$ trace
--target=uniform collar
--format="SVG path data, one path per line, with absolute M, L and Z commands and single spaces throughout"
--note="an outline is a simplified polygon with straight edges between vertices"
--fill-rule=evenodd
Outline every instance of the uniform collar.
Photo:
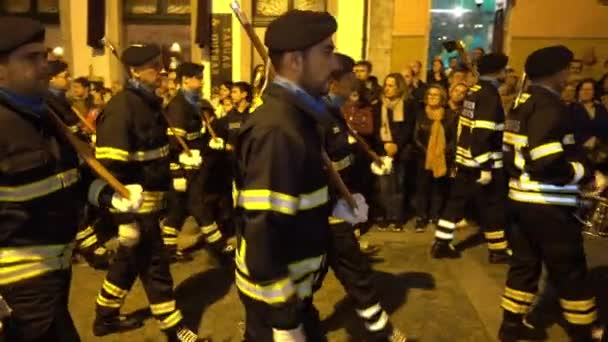
M 0 88 L 0 96 L 5 98 L 8 102 L 18 108 L 23 108 L 23 109 L 35 114 L 39 117 L 45 116 L 47 112 L 46 105 L 42 97 L 32 97 L 20 95 L 3 88 Z
M 490 83 L 496 88 L 498 89 L 500 86 L 500 81 L 498 81 L 495 77 L 487 76 L 480 76 L 479 79 Z
M 560 98 L 561 98 L 561 94 L 552 88 L 547 86 L 543 84 L 537 83 L 532 83 L 532 85 L 537 87 L 542 88 L 554 95 Z
M 321 99 L 317 99 L 311 95 L 302 88 L 293 82 L 283 77 L 277 75 L 273 81 L 276 84 L 284 88 L 304 102 L 307 105 L 314 109 L 317 113 L 321 113 L 325 111 L 325 104 Z

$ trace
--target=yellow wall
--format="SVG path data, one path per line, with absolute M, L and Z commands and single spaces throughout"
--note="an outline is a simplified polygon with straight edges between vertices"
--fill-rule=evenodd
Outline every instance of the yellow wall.
M 351 57 L 356 60 L 362 59 L 364 28 L 365 0 L 342 0 L 337 2 L 337 10 L 333 13 L 336 17 L 338 24 L 338 30 L 335 37 L 336 50 Z
M 594 67 L 596 76 L 602 72 L 601 65 L 608 55 L 608 6 L 600 6 L 597 0 L 558 1 L 554 0 L 528 0 L 517 2 L 510 12 L 507 30 L 508 34 L 507 41 L 507 51 L 510 56 L 510 65 L 521 72 L 526 58 L 532 51 L 548 45 L 563 44 L 573 50 L 578 58 L 582 57 L 583 52 L 593 46 L 599 63 Z
M 430 29 L 430 18 L 431 0 L 395 0 L 394 14 L 393 37 L 391 55 L 391 72 L 400 72 L 414 60 L 420 60 L 423 64 L 423 71 L 427 68 L 426 64 L 428 49 Z M 423 72 L 423 78 L 427 75 Z

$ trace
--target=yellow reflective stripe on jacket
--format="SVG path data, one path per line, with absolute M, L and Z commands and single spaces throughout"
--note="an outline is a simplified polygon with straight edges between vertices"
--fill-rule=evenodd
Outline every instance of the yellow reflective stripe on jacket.
M 475 120 L 474 123 L 474 128 L 479 128 L 497 131 L 502 131 L 504 128 L 504 124 L 490 121 L 482 120 Z
M 532 160 L 537 160 L 550 155 L 559 153 L 563 152 L 563 145 L 559 142 L 551 142 L 553 143 L 548 143 L 534 148 L 530 150 L 530 156 Z
M 269 210 L 278 212 L 289 215 L 296 215 L 299 210 L 307 210 L 315 208 L 327 203 L 329 199 L 328 188 L 324 187 L 316 191 L 308 194 L 302 194 L 298 197 L 269 190 L 262 189 L 250 190 L 244 190 L 240 191 L 237 199 L 238 205 L 248 210 Z
M 471 154 L 470 150 L 468 150 L 462 147 L 458 146 L 457 147 L 457 153 L 463 156 L 468 158 L 472 158 L 472 154 Z
M 98 159 L 106 159 L 122 161 L 148 161 L 158 159 L 167 156 L 169 153 L 169 145 L 165 145 L 161 147 L 156 149 L 145 151 L 137 151 L 131 152 L 116 148 L 110 147 L 96 147 L 95 152 L 95 157 Z
M 200 131 L 199 132 L 195 132 L 187 133 L 186 136 L 186 140 L 190 141 L 193 140 L 200 138 L 202 135 Z
M 460 124 L 467 127 L 474 127 L 474 121 L 469 119 L 462 116 L 460 116 L 459 120 L 459 124 Z
M 0 187 L 0 201 L 15 202 L 22 202 L 32 200 L 32 199 L 44 196 L 68 187 L 78 182 L 80 178 L 80 174 L 78 169 L 74 168 L 28 184 L 13 186 L 4 186 Z
M 240 291 L 252 298 L 270 304 L 276 304 L 285 302 L 296 293 L 296 290 L 293 283 L 290 278 L 285 278 L 266 285 L 260 285 L 250 281 L 236 271 L 235 274 L 235 282 Z
M 555 205 L 568 206 L 577 206 L 577 195 L 555 194 L 550 194 L 534 192 L 529 192 L 519 191 L 514 189 L 510 189 L 508 195 L 510 199 L 515 201 L 522 202 L 537 204 Z
M 516 146 L 527 146 L 528 144 L 528 140 L 527 136 L 522 135 L 507 131 L 503 133 L 503 142 L 506 143 Z
M 509 187 L 516 190 L 523 191 L 544 192 L 577 194 L 579 191 L 578 185 L 572 185 L 560 186 L 521 179 L 509 179 Z
M 172 136 L 176 135 L 181 137 L 185 137 L 187 133 L 184 129 L 177 127 L 171 127 L 166 129 L 168 130 L 166 131 L 167 135 Z
M 351 154 L 342 159 L 338 161 L 332 161 L 332 165 L 336 171 L 341 171 L 352 165 L 353 157 L 353 155 Z
M 493 152 L 487 152 L 485 153 L 484 153 L 475 157 L 474 158 L 475 162 L 479 163 L 480 164 L 484 163 L 491 159 L 493 155 Z
M 155 212 L 159 211 L 165 208 L 164 192 L 147 192 L 142 192 L 143 201 L 141 206 L 136 213 L 143 214 Z M 110 209 L 110 212 L 114 213 L 118 213 L 119 211 L 115 209 Z
M 573 178 L 569 184 L 576 184 L 583 178 L 585 173 L 585 169 L 583 165 L 579 162 L 570 162 L 571 166 L 572 166 L 574 171 L 574 175 Z
M 0 285 L 12 284 L 27 279 L 38 276 L 45 273 L 57 270 L 68 269 L 71 265 L 71 260 L 74 244 L 62 244 L 58 245 L 38 246 L 10 248 L 0 248 Z

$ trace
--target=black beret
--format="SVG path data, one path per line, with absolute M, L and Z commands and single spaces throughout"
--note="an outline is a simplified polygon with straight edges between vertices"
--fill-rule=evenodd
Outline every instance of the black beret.
M 184 62 L 179 65 L 176 70 L 176 74 L 177 78 L 188 77 L 193 77 L 199 75 L 203 72 L 204 68 L 204 66 L 203 65 L 190 62 Z
M 507 65 L 509 60 L 507 56 L 501 53 L 491 53 L 482 56 L 477 62 L 477 69 L 480 75 L 495 73 L 500 71 L 504 69 Z
M 569 67 L 570 62 L 573 60 L 574 56 L 573 52 L 566 47 L 561 45 L 560 45 L 543 48 L 535 51 L 531 54 L 528 57 L 525 64 L 525 71 L 529 78 L 532 80 L 547 76 L 550 76 Z
M 58 60 L 53 60 L 55 61 L 49 61 L 48 64 L 49 77 L 53 77 L 64 71 L 68 69 L 68 64 L 62 61 Z
M 148 62 L 156 58 L 160 55 L 161 51 L 159 46 L 155 44 L 148 45 L 134 45 L 130 47 L 123 51 L 121 59 L 127 66 L 137 67 L 143 65 Z
M 39 42 L 43 42 L 45 37 L 45 27 L 39 22 L 32 19 L 20 17 L 0 17 L 0 38 L 0 54 L 7 54 L 20 47 L 29 43 Z
M 337 31 L 337 23 L 334 17 L 326 12 L 322 12 L 295 10 L 292 10 L 287 12 L 271 22 L 267 29 L 265 37 L 265 44 L 270 51 L 279 52 L 304 50 L 320 42 L 329 37 Z

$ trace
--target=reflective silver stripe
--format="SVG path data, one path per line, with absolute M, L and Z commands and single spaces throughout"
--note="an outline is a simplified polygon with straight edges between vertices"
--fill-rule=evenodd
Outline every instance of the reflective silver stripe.
M 477 163 L 481 164 L 486 162 L 492 158 L 493 153 L 491 152 L 488 152 L 484 153 L 475 157 L 474 159 Z
M 547 192 L 563 193 L 578 194 L 579 190 L 577 185 L 573 185 L 559 186 L 537 182 L 526 180 L 509 179 L 509 187 L 521 191 Z
M 181 137 L 185 137 L 187 133 L 184 129 L 177 127 L 168 127 L 166 133 L 168 136 L 172 136 L 176 135 Z
M 456 162 L 462 165 L 469 167 L 475 168 L 480 166 L 479 163 L 478 163 L 473 160 L 467 159 L 459 155 L 457 155 L 456 158 Z
M 159 326 L 161 330 L 166 330 L 178 324 L 183 318 L 183 316 L 180 310 L 175 310 L 174 312 L 167 317 L 163 319 L 163 320 L 159 322 Z
M 474 123 L 474 128 L 480 128 L 497 131 L 502 131 L 504 128 L 504 124 L 501 124 L 503 123 L 498 124 L 495 122 L 483 120 L 475 120 Z
M 310 274 L 303 279 L 299 281 L 295 284 L 296 292 L 296 293 L 300 299 L 304 299 L 309 297 L 312 296 L 312 290 L 314 282 L 315 276 L 314 278 L 314 274 Z
M 292 279 L 297 280 L 305 275 L 313 273 L 319 271 L 320 268 L 323 261 L 324 255 L 314 257 L 310 258 L 293 263 L 289 264 L 288 267 L 289 277 Z
M 540 193 L 518 191 L 510 188 L 509 193 L 509 198 L 515 201 L 539 204 L 555 205 L 570 206 L 577 206 L 577 195 L 552 195 Z
M 335 170 L 337 171 L 341 171 L 348 167 L 348 166 L 352 165 L 353 157 L 353 155 L 351 154 L 340 160 L 335 162 L 332 161 L 332 164 Z
M 273 282 L 268 285 L 259 285 L 249 281 L 237 272 L 235 272 L 235 282 L 240 291 L 252 298 L 262 301 L 269 304 L 273 304 L 285 302 L 297 292 L 292 281 L 288 278 Z
M 166 314 L 172 312 L 176 310 L 176 303 L 175 299 L 170 301 L 161 303 L 153 304 L 150 305 L 150 310 L 153 315 L 159 315 Z
M 43 246 L 37 246 L 13 248 L 4 248 L 0 249 L 0 285 L 4 285 L 14 283 L 56 270 L 67 269 L 71 266 L 71 260 L 74 244 L 67 244 Z
M 382 314 L 376 322 L 370 324 L 366 322 L 366 327 L 369 331 L 376 332 L 374 331 L 379 331 L 385 328 L 387 323 L 388 323 L 389 318 L 386 312 L 382 310 Z
M 28 184 L 13 186 L 4 186 L 0 187 L 0 201 L 15 202 L 22 202 L 31 200 L 35 198 L 42 197 L 73 185 L 78 182 L 80 178 L 80 174 L 78 169 L 74 168 Z
M 577 184 L 583 177 L 585 173 L 585 169 L 583 165 L 581 163 L 577 162 L 570 162 L 574 170 L 574 175 L 572 181 L 568 184 Z
M 454 234 L 452 233 L 447 233 L 440 230 L 436 230 L 435 233 L 435 237 L 440 238 L 438 239 L 450 240 L 454 238 Z
M 359 316 L 365 319 L 370 319 L 375 315 L 381 311 L 382 309 L 379 303 L 377 303 L 367 308 L 360 310 L 356 310 Z
M 144 151 L 135 151 L 131 152 L 111 147 L 96 147 L 95 152 L 95 157 L 98 159 L 107 159 L 123 161 L 148 161 L 158 159 L 167 156 L 169 153 L 169 145 L 165 145 L 161 147 L 156 149 Z
M 456 227 L 456 223 L 451 222 L 446 220 L 440 219 L 438 222 L 438 226 L 444 228 L 451 229 L 449 230 L 454 230 Z
M 530 156 L 532 160 L 537 160 L 550 155 L 563 152 L 563 148 L 561 142 L 551 142 L 553 143 L 548 143 L 534 148 L 530 150 Z
M 269 190 L 262 189 L 256 190 L 243 190 L 239 192 L 237 201 L 238 205 L 248 210 L 270 210 L 289 215 L 295 215 L 298 210 L 309 210 L 320 206 L 328 202 L 329 198 L 328 188 L 324 187 L 316 191 L 308 194 L 302 194 L 298 197 Z
M 463 156 L 468 158 L 472 158 L 472 155 L 470 151 L 466 149 L 459 146 L 457 146 L 457 153 L 462 155 Z
M 98 204 L 100 194 L 107 184 L 104 180 L 100 179 L 95 179 L 91 184 L 89 187 L 88 196 L 87 195 L 89 203 L 99 207 L 99 202 Z

